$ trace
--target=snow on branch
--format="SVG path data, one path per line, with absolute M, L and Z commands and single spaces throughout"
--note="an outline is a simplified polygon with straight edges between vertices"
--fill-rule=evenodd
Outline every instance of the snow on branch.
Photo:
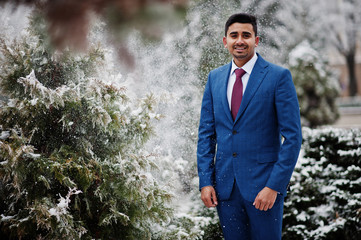
M 70 198 L 72 195 L 76 195 L 82 193 L 82 191 L 75 188 L 71 189 L 69 188 L 68 194 L 67 194 L 65 198 L 60 195 L 59 202 L 56 207 L 49 209 L 49 213 L 51 216 L 55 216 L 59 222 L 61 219 L 61 215 L 67 215 L 68 213 L 69 203 L 71 202 Z
M 30 74 L 25 77 L 18 78 L 19 83 L 23 84 L 26 92 L 30 91 L 30 96 L 33 98 L 32 103 L 36 102 L 39 97 L 48 109 L 51 105 L 56 108 L 60 106 L 60 107 L 64 107 L 64 97 L 69 98 L 69 97 L 74 98 L 76 95 L 76 91 L 74 91 L 65 85 L 59 87 L 54 90 L 46 87 L 38 80 L 35 73 L 33 69 Z

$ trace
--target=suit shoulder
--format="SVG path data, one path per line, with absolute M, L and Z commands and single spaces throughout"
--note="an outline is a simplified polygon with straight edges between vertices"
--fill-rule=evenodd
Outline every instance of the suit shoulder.
M 267 61 L 269 68 L 273 71 L 283 73 L 290 72 L 288 71 L 290 70 L 285 67 L 272 63 Z
M 288 71 L 288 69 L 279 65 L 273 63 L 266 60 L 259 54 L 258 55 L 257 53 L 258 57 L 256 64 L 258 64 L 262 67 L 266 67 L 274 71 L 278 71 L 282 72 L 284 71 Z
M 214 69 L 209 72 L 213 74 L 215 73 L 227 71 L 229 70 L 231 64 L 229 63 L 227 64 L 226 64 L 217 68 Z
M 227 63 L 229 64 L 226 64 L 217 68 L 214 69 L 210 71 L 209 76 L 213 75 L 212 76 L 220 74 L 222 74 L 222 75 L 226 73 L 227 74 L 230 69 L 231 63 Z

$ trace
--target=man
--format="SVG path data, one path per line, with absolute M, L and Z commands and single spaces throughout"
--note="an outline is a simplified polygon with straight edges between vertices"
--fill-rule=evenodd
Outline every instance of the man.
M 226 22 L 223 43 L 233 57 L 233 61 L 210 72 L 205 89 L 202 103 L 197 154 L 198 170 L 202 200 L 207 207 L 217 207 L 218 212 L 225 240 L 252 239 L 268 240 L 281 239 L 283 207 L 283 202 L 292 173 L 297 160 L 302 140 L 299 107 L 297 97 L 290 72 L 286 69 L 265 61 L 255 50 L 259 42 L 256 18 L 248 14 L 234 14 Z

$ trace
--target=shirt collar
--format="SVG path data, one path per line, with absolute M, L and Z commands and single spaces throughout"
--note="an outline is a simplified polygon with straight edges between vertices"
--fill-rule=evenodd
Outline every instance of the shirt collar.
M 246 73 L 251 74 L 251 73 L 256 62 L 258 58 L 257 54 L 255 53 L 253 57 L 245 64 L 241 67 Z M 232 59 L 232 63 L 231 74 L 233 74 L 236 69 L 239 68 L 234 62 Z

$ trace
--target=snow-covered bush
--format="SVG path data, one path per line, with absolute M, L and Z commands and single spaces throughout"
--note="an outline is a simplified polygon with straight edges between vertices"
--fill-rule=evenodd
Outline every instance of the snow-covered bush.
M 202 239 L 207 240 L 220 240 L 224 239 L 221 227 L 218 216 L 217 211 L 215 208 L 209 209 L 204 206 L 203 202 L 199 199 L 200 193 L 198 193 L 197 197 L 199 198 L 195 199 L 194 200 L 193 212 L 194 210 L 199 216 L 203 216 L 202 217 L 203 224 L 200 227 L 202 231 Z
M 292 74 L 300 106 L 300 111 L 302 119 L 302 124 L 309 127 L 314 127 L 335 122 L 339 116 L 336 101 L 340 89 L 338 81 L 334 74 L 330 70 L 327 64 L 319 53 L 306 41 L 304 41 L 298 45 L 290 52 L 289 57 L 290 70 Z
M 152 174 L 153 169 L 157 169 L 153 155 L 142 150 L 142 146 L 152 133 L 151 120 L 159 116 L 153 112 L 154 98 L 150 96 L 143 99 L 136 104 L 129 101 L 123 88 L 103 80 L 101 75 L 96 75 L 97 66 L 101 66 L 104 56 L 101 50 L 95 48 L 80 56 L 65 52 L 61 54 L 54 53 L 41 35 L 37 34 L 36 33 L 9 45 L 3 38 L 0 42 L 0 82 L 1 94 L 5 99 L 0 108 L 0 239 L 150 239 L 155 230 L 154 225 L 162 226 L 170 221 L 172 210 L 167 203 L 171 198 L 171 194 L 166 188 L 166 182 L 160 183 Z M 42 26 L 37 17 L 32 20 L 38 28 Z
M 305 127 L 303 131 L 304 140 L 302 154 L 295 169 L 291 182 L 292 182 L 291 191 L 286 199 L 285 203 L 284 226 L 283 239 L 287 240 L 324 239 L 330 240 L 335 239 L 361 239 L 361 131 L 357 129 L 343 129 L 329 128 L 312 130 Z

